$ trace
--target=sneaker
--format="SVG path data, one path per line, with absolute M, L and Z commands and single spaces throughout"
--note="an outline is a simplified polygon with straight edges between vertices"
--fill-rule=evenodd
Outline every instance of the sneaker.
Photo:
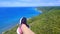
M 28 18 L 24 17 L 20 19 L 20 25 L 23 24 L 25 24 L 29 29 L 29 25 L 27 23 L 27 19 Z
M 20 28 L 22 24 L 25 24 L 29 29 L 29 25 L 27 25 L 27 19 L 24 17 L 20 19 L 19 27 L 17 29 L 17 34 L 21 34 L 22 32 L 21 28 Z

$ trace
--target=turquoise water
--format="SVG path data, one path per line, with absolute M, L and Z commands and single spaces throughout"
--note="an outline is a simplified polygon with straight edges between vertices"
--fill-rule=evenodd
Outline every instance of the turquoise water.
M 36 10 L 35 11 L 35 7 L 0 7 L 0 33 L 3 32 L 3 31 L 8 29 L 17 24 L 18 24 L 18 22 L 21 17 L 25 17 L 30 18 L 39 14 L 41 13 Z

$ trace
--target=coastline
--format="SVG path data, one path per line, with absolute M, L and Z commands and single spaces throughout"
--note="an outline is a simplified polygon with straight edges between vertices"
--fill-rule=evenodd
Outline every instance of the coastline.
M 6 29 L 1 33 L 3 33 L 10 30 L 16 26 L 18 25 L 16 24 L 14 25 L 12 25 Z
M 18 22 L 17 24 L 16 24 L 8 29 L 2 32 L 2 34 L 5 32 L 10 30 L 19 24 Z M 36 15 L 33 16 L 26 19 L 28 20 L 31 19 L 33 17 L 38 16 Z M 42 12 L 39 11 L 34 9 L 34 10 L 39 12 L 40 13 Z M 38 14 L 38 15 L 39 15 L 40 14 Z
M 36 8 L 35 9 L 35 10 L 41 13 L 43 12 L 41 11 Z

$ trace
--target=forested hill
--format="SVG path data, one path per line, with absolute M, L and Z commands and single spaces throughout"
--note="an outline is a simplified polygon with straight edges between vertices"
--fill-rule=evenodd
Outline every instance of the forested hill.
M 60 7 L 38 7 L 37 10 L 43 11 L 43 13 L 37 16 L 33 17 L 32 18 L 28 20 L 28 24 L 30 25 L 31 30 L 35 32 L 37 34 L 60 34 Z M 10 30 L 9 30 L 3 33 L 6 34 L 18 34 L 16 32 L 17 26 L 15 26 L 15 27 Z M 46 11 L 46 12 L 45 13 L 45 11 Z
M 51 10 L 60 9 L 60 6 L 45 6 L 47 7 L 43 6 L 45 7 L 41 6 L 43 7 L 37 7 L 37 10 L 39 10 L 43 12 L 46 12 Z

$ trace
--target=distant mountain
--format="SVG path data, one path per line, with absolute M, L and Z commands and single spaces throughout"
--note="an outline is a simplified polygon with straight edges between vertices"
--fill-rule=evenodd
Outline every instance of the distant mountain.
M 60 6 L 45 6 L 47 7 L 43 6 L 45 7 L 41 6 L 43 7 L 37 7 L 37 10 L 39 10 L 43 12 L 46 12 L 51 10 L 60 9 Z
M 28 20 L 28 24 L 30 24 L 31 30 L 35 32 L 37 34 L 60 34 L 60 7 L 38 7 L 37 9 L 41 11 L 43 11 L 43 13 L 37 16 L 33 17 L 32 18 Z M 9 30 L 3 33 L 6 34 L 17 34 L 16 31 L 18 25 L 16 26 L 10 30 Z M 45 11 L 46 11 L 46 12 L 45 13 Z

